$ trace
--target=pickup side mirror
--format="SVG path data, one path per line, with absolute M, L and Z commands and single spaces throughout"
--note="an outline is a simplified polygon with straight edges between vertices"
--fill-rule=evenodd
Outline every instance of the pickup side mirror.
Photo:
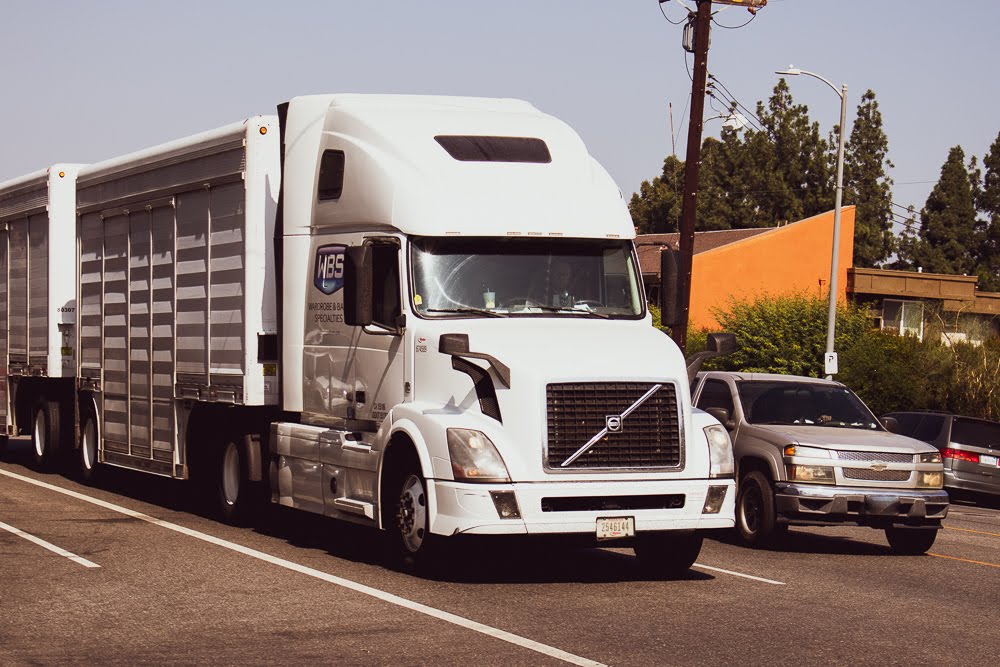
M 370 244 L 347 248 L 345 254 L 344 277 L 344 322 L 350 326 L 369 326 L 373 320 L 373 254 Z
M 679 265 L 677 259 L 678 251 L 670 249 L 662 249 L 660 255 L 660 278 L 659 305 L 661 312 L 661 324 L 673 328 L 680 324 L 679 290 Z
M 731 418 L 731 415 L 728 409 L 720 407 L 712 407 L 706 409 L 705 412 L 717 419 L 726 429 L 731 431 L 736 425 L 735 421 Z
M 898 433 L 898 429 L 899 425 L 897 419 L 893 417 L 881 417 L 879 420 L 880 422 L 886 430 L 892 433 Z

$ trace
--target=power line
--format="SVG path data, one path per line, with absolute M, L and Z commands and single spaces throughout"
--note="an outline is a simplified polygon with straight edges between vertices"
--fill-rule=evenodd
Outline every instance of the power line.
M 733 30 L 742 28 L 746 26 L 750 23 L 757 17 L 755 13 L 751 18 L 744 23 L 740 25 L 736 26 L 729 26 L 722 24 L 717 21 L 713 14 L 712 22 L 716 25 L 721 28 Z
M 674 25 L 679 25 L 685 22 L 686 18 L 678 21 L 671 20 L 667 15 L 663 7 L 663 2 L 660 2 L 658 5 L 662 15 L 668 22 Z

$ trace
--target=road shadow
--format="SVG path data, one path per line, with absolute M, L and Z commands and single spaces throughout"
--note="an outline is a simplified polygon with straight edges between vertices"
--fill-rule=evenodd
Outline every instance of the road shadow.
M 644 570 L 630 548 L 609 543 L 608 548 L 567 544 L 565 540 L 523 536 L 484 537 L 462 536 L 448 538 L 442 552 L 433 565 L 421 568 L 401 567 L 388 558 L 385 534 L 373 528 L 336 520 L 290 508 L 267 504 L 253 517 L 248 528 L 262 535 L 278 539 L 298 548 L 322 551 L 336 558 L 442 582 L 510 584 L 539 583 L 599 583 L 656 581 L 662 579 Z M 101 466 L 99 478 L 89 488 L 110 493 L 169 510 L 216 519 L 191 483 L 109 466 Z M 61 486 L 64 479 L 79 482 L 72 473 L 72 462 L 64 461 L 52 471 L 39 471 L 32 464 L 30 439 L 10 440 L 2 460 L 28 468 L 42 479 Z M 688 570 L 673 580 L 708 581 L 716 577 L 697 570 Z
M 868 537 L 874 536 L 883 537 L 884 533 L 880 530 L 860 526 L 851 528 L 860 532 L 857 537 L 810 532 L 792 528 L 775 535 L 772 541 L 763 547 L 754 547 L 754 550 L 787 553 L 871 556 L 890 556 L 894 555 L 887 543 L 883 545 L 862 540 L 868 530 Z M 740 548 L 751 549 L 744 546 L 734 530 L 714 531 L 710 539 Z

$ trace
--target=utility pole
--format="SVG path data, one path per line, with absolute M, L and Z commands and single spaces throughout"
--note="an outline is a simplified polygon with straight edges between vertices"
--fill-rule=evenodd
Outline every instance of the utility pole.
M 687 149 L 685 157 L 685 172 L 681 219 L 679 227 L 679 262 L 678 309 L 680 320 L 677 326 L 671 329 L 672 337 L 682 352 L 686 352 L 686 335 L 688 326 L 696 212 L 699 177 L 704 108 L 708 68 L 707 67 L 712 0 L 698 0 L 694 24 L 694 54 L 695 60 L 692 81 L 692 94 Z

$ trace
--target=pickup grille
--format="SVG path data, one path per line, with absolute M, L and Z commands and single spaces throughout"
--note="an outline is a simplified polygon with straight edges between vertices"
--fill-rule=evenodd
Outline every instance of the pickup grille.
M 638 468 L 683 467 L 681 431 L 675 384 L 668 382 L 623 420 L 622 432 L 608 434 L 566 468 L 561 467 L 562 463 L 606 427 L 608 417 L 622 414 L 656 384 L 648 382 L 606 382 L 602 383 L 562 383 L 547 385 L 547 452 L 546 467 L 552 469 L 607 468 Z
M 883 470 L 879 471 L 863 468 L 843 468 L 843 474 L 845 478 L 854 480 L 875 481 L 893 481 L 897 482 L 908 481 L 911 475 L 911 471 L 905 470 Z
M 837 458 L 841 460 L 858 461 L 875 461 L 891 463 L 912 463 L 914 458 L 912 453 L 873 452 L 855 451 L 847 451 L 841 450 L 837 452 Z

